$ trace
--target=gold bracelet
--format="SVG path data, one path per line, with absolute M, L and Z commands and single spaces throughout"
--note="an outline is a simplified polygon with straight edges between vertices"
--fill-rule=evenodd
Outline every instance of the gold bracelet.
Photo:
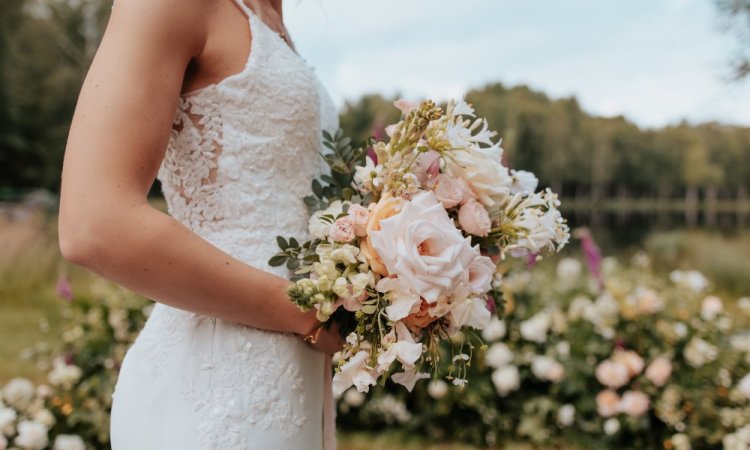
M 315 344 L 319 338 L 323 328 L 322 326 L 317 326 L 314 331 L 306 335 L 302 336 L 302 338 L 306 343 L 311 344 Z

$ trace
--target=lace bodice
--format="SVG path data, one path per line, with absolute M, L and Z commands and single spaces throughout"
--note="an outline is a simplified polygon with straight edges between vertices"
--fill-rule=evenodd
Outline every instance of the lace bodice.
M 275 235 L 285 235 L 304 237 L 307 233 L 306 207 L 302 198 L 309 194 L 312 178 L 320 174 L 325 164 L 319 154 L 322 148 L 321 128 L 334 132 L 338 126 L 338 115 L 332 100 L 309 64 L 240 0 L 235 0 L 248 14 L 252 37 L 249 57 L 243 70 L 218 82 L 182 95 L 174 117 L 173 126 L 165 157 L 158 172 L 169 214 L 198 234 L 244 262 L 266 270 L 278 272 L 284 269 L 270 268 L 265 262 L 276 250 Z

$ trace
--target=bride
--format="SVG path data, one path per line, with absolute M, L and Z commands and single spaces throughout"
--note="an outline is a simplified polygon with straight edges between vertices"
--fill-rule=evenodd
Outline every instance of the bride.
M 306 236 L 308 216 L 302 197 L 309 194 L 312 179 L 323 172 L 321 130 L 335 131 L 339 120 L 333 102 L 314 71 L 296 51 L 283 24 L 281 0 L 117 0 L 102 40 L 80 92 L 64 155 L 59 222 L 60 247 L 63 257 L 156 301 L 144 328 L 124 356 L 113 395 L 110 428 L 113 450 L 267 449 L 310 450 L 335 448 L 333 403 L 330 391 L 330 356 L 343 345 L 336 330 L 317 329 L 314 311 L 302 313 L 286 296 L 290 272 L 266 264 L 276 250 L 276 235 Z M 164 214 L 146 201 L 154 178 L 160 179 L 169 214 Z

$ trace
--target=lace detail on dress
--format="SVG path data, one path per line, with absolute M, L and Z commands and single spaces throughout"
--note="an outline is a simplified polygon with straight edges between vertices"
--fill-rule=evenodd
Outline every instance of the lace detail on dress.
M 198 430 L 201 449 L 248 449 L 247 434 L 243 429 L 249 424 L 268 431 L 272 426 L 288 438 L 299 432 L 306 420 L 304 413 L 305 395 L 303 378 L 298 367 L 287 363 L 281 352 L 279 340 L 281 335 L 260 330 L 247 329 L 250 336 L 258 336 L 257 344 L 241 331 L 222 341 L 217 357 L 203 355 L 205 362 L 201 369 L 210 371 L 208 389 L 184 375 L 182 392 L 193 406 L 194 410 L 202 419 Z M 281 390 L 292 392 L 291 396 L 282 395 Z
M 219 222 L 223 217 L 220 185 L 216 183 L 219 156 L 222 152 L 221 142 L 223 141 L 221 112 L 218 104 L 210 98 L 200 101 L 193 101 L 191 97 L 180 97 L 171 132 L 171 138 L 159 173 L 168 207 L 169 213 L 192 229 L 205 228 L 214 230 L 221 226 Z
M 168 358 L 173 348 L 183 341 L 188 334 L 195 328 L 207 323 L 211 318 L 175 308 L 168 307 L 162 304 L 156 303 L 144 329 L 140 332 L 134 344 L 145 346 L 148 357 L 151 374 L 154 379 L 160 378 L 164 375 Z

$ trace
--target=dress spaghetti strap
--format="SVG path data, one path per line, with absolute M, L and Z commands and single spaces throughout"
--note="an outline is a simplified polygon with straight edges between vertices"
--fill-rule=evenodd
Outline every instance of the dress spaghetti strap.
M 250 17 L 254 16 L 254 12 L 245 4 L 243 0 L 232 0 Z

